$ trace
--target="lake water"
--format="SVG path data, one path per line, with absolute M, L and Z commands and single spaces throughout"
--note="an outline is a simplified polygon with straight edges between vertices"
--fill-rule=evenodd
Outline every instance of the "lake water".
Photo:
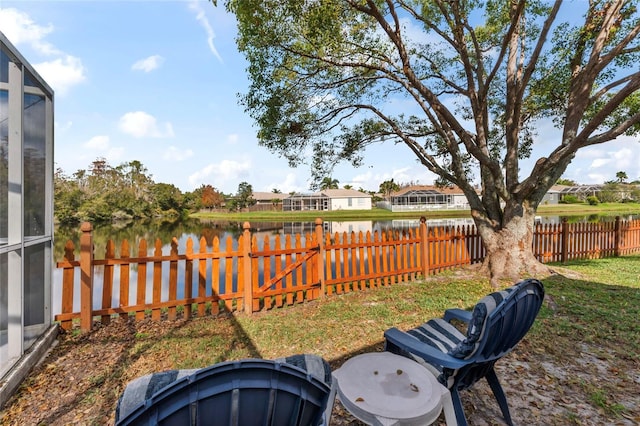
M 180 243 L 179 252 L 184 251 L 184 244 L 188 238 L 192 238 L 195 245 L 203 236 L 210 247 L 215 237 L 223 244 L 229 234 L 236 241 L 241 234 L 243 222 L 199 219 L 189 219 L 173 222 L 160 220 L 150 221 L 136 221 L 101 224 L 95 227 L 93 235 L 96 258 L 103 258 L 107 240 L 114 240 L 117 252 L 123 240 L 128 240 L 132 251 L 142 239 L 146 239 L 148 246 L 152 252 L 155 240 L 159 238 L 164 246 L 163 252 L 168 254 L 172 238 L 176 237 Z M 389 230 L 401 230 L 414 229 L 419 226 L 419 218 L 414 219 L 347 221 L 328 221 L 323 224 L 324 231 L 333 234 L 347 232 L 385 232 Z M 314 222 L 257 222 L 250 222 L 252 234 L 257 235 L 260 242 L 267 236 L 304 234 L 315 231 Z M 81 232 L 79 226 L 72 227 L 57 227 L 55 231 L 54 250 L 54 261 L 61 261 L 64 255 L 64 246 L 68 240 L 72 240 L 77 248 Z M 472 218 L 441 218 L 427 220 L 428 226 L 460 226 L 473 224 Z M 591 216 L 572 216 L 567 218 L 572 222 L 593 222 L 614 220 L 615 216 L 589 215 Z M 536 223 L 558 223 L 564 218 L 559 216 L 537 216 Z M 623 217 L 629 219 L 639 216 Z
M 210 251 L 216 236 L 220 243 L 220 250 L 225 250 L 226 237 L 231 236 L 235 247 L 242 232 L 242 222 L 230 221 L 190 219 L 176 222 L 158 221 L 134 221 L 126 223 L 103 224 L 94 228 L 93 237 L 96 259 L 105 258 L 105 248 L 108 240 L 115 242 L 116 254 L 119 255 L 122 242 L 126 239 L 129 243 L 131 257 L 137 255 L 139 243 L 143 238 L 147 241 L 148 255 L 153 255 L 156 238 L 161 240 L 163 255 L 169 255 L 171 248 L 170 244 L 173 238 L 178 238 L 178 252 L 184 254 L 187 240 L 191 238 L 194 244 L 194 250 L 198 250 L 200 238 L 204 238 Z M 398 220 L 332 221 L 323 223 L 324 232 L 335 233 L 367 232 L 416 229 L 419 225 L 419 219 L 400 219 Z M 257 236 L 259 248 L 262 248 L 265 238 L 269 238 L 272 249 L 276 234 L 280 236 L 283 243 L 286 235 L 301 234 L 304 245 L 304 235 L 315 231 L 314 222 L 286 222 L 251 222 L 251 234 Z M 54 244 L 54 262 L 63 260 L 65 243 L 71 239 L 76 247 L 75 254 L 77 259 L 80 235 L 80 226 L 73 227 L 60 227 L 56 229 Z M 52 288 L 53 315 L 59 313 L 61 308 L 62 269 L 54 268 Z M 460 226 L 474 224 L 470 218 L 428 219 L 427 226 Z M 615 216 L 600 217 L 594 216 L 570 217 L 571 222 L 598 221 L 607 221 L 614 220 Z M 540 223 L 558 223 L 563 219 L 558 216 L 542 216 L 535 219 Z M 95 268 L 95 283 L 102 283 L 102 268 Z M 100 306 L 101 291 L 94 291 L 94 306 Z M 151 296 L 152 281 L 148 280 L 147 296 Z M 133 293 L 130 297 L 135 297 L 135 281 L 133 277 L 131 287 Z M 74 296 L 75 302 L 79 304 L 79 286 L 75 286 L 78 294 Z M 179 282 L 183 280 L 184 271 L 180 270 Z M 114 281 L 119 281 L 117 273 Z M 169 271 L 163 271 L 164 276 Z

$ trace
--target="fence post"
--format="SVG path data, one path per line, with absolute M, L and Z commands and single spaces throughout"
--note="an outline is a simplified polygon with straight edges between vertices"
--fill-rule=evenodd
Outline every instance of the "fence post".
M 429 273 L 429 251 L 428 234 L 428 230 L 426 222 L 426 217 L 422 216 L 420 219 L 420 223 L 419 227 L 420 231 L 421 247 L 422 249 L 420 254 L 421 258 L 423 279 L 426 279 Z
M 243 300 L 245 313 L 252 314 L 253 308 L 253 292 L 251 268 L 251 264 L 250 251 L 251 247 L 250 222 L 244 222 L 243 227 L 243 265 L 244 295 Z
M 615 218 L 614 235 L 614 255 L 616 257 L 620 257 L 622 237 L 621 232 L 621 221 L 620 216 L 616 216 Z
M 93 257 L 92 226 L 88 221 L 81 224 L 80 251 L 81 291 L 81 331 L 90 331 L 92 327 L 92 320 L 93 314 L 92 310 L 93 288 Z
M 318 259 L 317 268 L 320 285 L 321 296 L 326 296 L 326 283 L 325 270 L 324 266 L 326 253 L 325 242 L 323 235 L 323 222 L 322 218 L 315 218 L 315 226 L 316 240 L 317 238 L 319 252 L 318 253 Z
M 561 250 L 561 262 L 566 263 L 568 259 L 569 227 L 567 218 L 563 218 L 561 224 L 562 241 Z

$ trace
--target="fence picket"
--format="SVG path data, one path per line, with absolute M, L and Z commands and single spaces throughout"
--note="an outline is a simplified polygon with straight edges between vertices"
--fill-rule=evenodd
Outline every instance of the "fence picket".
M 147 245 L 145 239 L 141 239 L 138 250 L 138 256 L 141 260 L 138 262 L 137 285 L 136 301 L 136 305 L 144 305 L 146 301 L 146 297 L 147 263 L 143 259 L 147 257 Z M 140 320 L 144 319 L 145 315 L 144 308 L 135 313 L 136 320 Z
M 193 241 L 190 236 L 186 241 L 185 253 L 186 259 L 185 258 L 184 281 L 184 298 L 187 300 L 192 299 L 193 285 Z M 184 307 L 184 311 L 183 318 L 187 319 L 192 317 L 192 303 L 187 303 Z
M 340 278 L 342 278 L 342 266 L 341 251 L 336 247 L 340 245 L 340 234 L 336 231 L 334 238 L 336 248 L 333 250 L 327 249 L 329 253 L 332 253 L 335 259 L 334 263 L 335 267 L 335 272 L 332 278 L 337 282 L 335 285 L 337 294 L 341 294 L 344 292 L 343 288 L 343 284 Z M 329 238 L 327 242 L 327 247 L 332 246 Z M 328 279 L 331 277 L 329 275 Z
M 207 259 L 204 255 L 206 254 L 207 244 L 205 237 L 204 236 L 199 239 L 199 252 L 200 256 L 198 260 L 198 298 L 202 300 L 206 297 L 207 287 Z M 202 317 L 205 315 L 206 305 L 204 301 L 199 301 L 197 306 L 198 316 Z M 212 309 L 213 312 L 213 306 Z
M 373 241 L 375 261 L 375 276 L 376 274 L 375 283 L 376 287 L 380 287 L 382 285 L 381 274 L 381 254 L 380 247 L 381 249 L 379 235 L 378 231 L 374 231 L 373 237 Z
M 251 278 L 252 294 L 256 294 L 255 293 L 259 287 L 259 258 L 256 256 L 251 259 L 252 264 L 251 267 L 252 276 Z M 258 298 L 253 298 L 252 303 L 252 311 L 256 312 L 260 310 L 260 302 Z M 251 248 L 251 252 L 258 251 L 258 243 L 257 236 L 254 235 L 252 238 Z
M 234 291 L 233 272 L 233 244 L 231 236 L 228 236 L 225 243 L 226 251 L 224 254 L 225 258 L 225 277 L 223 285 L 221 288 L 224 289 L 224 296 L 230 293 L 233 295 Z M 225 305 L 225 309 L 230 312 L 233 311 L 233 299 L 225 296 L 224 301 Z M 239 265 L 238 270 L 238 280 L 240 280 L 240 276 L 242 269 Z M 239 289 L 236 285 L 236 291 L 239 291 Z
M 101 306 L 103 309 L 111 307 L 112 303 L 113 279 L 113 271 L 114 265 L 105 263 L 103 273 L 102 298 L 102 302 Z M 115 259 L 115 245 L 112 240 L 108 240 L 105 249 L 105 259 Z M 101 320 L 102 324 L 110 324 L 110 315 L 102 315 Z
M 177 238 L 173 237 L 171 243 L 170 257 L 169 264 L 169 300 L 176 300 L 177 296 L 178 274 L 177 275 L 178 267 L 178 243 Z M 177 316 L 177 311 L 175 306 L 170 306 L 168 309 L 168 320 L 176 320 Z
M 63 270 L 62 301 L 61 312 L 63 314 L 70 314 L 73 312 L 74 294 L 75 268 L 76 269 L 74 265 L 76 264 L 74 252 L 75 247 L 72 241 L 68 239 L 64 249 L 64 262 L 67 264 Z M 61 325 L 64 330 L 70 330 L 72 327 L 72 319 L 70 318 L 61 321 Z
M 128 260 L 130 256 L 129 251 L 129 244 L 127 239 L 124 239 L 121 245 L 120 254 L 120 258 L 125 262 L 120 265 L 120 273 L 119 304 L 119 308 L 123 308 L 129 305 L 129 285 L 130 265 Z M 124 319 L 128 317 L 128 312 L 121 312 L 120 317 Z
M 220 242 L 217 236 L 213 238 L 211 254 L 212 252 L 211 265 L 211 315 L 218 315 L 220 307 L 220 256 Z M 206 280 L 205 283 L 203 297 L 206 297 Z M 204 276 L 206 277 L 206 263 Z
M 368 277 L 373 277 L 374 272 L 373 265 L 373 251 L 372 236 L 370 231 L 367 231 L 365 235 L 365 241 L 364 243 L 366 247 L 366 256 L 367 262 L 366 269 L 366 273 Z M 367 281 L 370 288 L 375 288 L 377 287 L 375 279 L 371 278 Z M 364 260 L 362 262 L 364 265 Z
M 156 260 L 153 263 L 153 279 L 152 300 L 153 304 L 157 306 L 161 302 L 162 279 L 162 266 L 163 262 L 157 259 L 158 258 L 162 257 L 162 243 L 160 239 L 156 239 L 155 244 L 154 257 Z M 152 316 L 151 316 L 153 320 L 159 320 L 161 317 L 161 308 L 153 308 L 152 311 Z

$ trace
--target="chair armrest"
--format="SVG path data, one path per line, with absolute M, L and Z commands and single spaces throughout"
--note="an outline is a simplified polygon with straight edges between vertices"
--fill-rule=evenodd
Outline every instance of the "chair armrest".
M 431 364 L 442 366 L 447 368 L 456 369 L 460 368 L 468 364 L 468 362 L 451 356 L 433 347 L 423 343 L 414 337 L 396 328 L 392 328 L 385 331 L 384 335 L 387 340 L 396 346 L 404 350 L 420 357 Z
M 445 310 L 443 319 L 448 322 L 451 322 L 452 319 L 460 320 L 468 324 L 472 317 L 472 312 L 466 310 L 455 308 Z

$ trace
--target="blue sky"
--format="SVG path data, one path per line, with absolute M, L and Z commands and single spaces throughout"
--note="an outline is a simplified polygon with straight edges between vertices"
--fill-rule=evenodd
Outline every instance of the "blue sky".
M 237 94 L 247 91 L 246 62 L 235 46 L 236 21 L 220 5 L 216 8 L 206 1 L 62 1 L 2 0 L 0 7 L 0 29 L 55 91 L 55 163 L 69 175 L 79 169 L 87 169 L 93 160 L 104 156 L 113 167 L 131 160 L 141 160 L 156 182 L 172 183 L 185 192 L 207 183 L 226 193 L 235 193 L 240 182 L 249 182 L 255 191 L 308 191 L 310 172 L 307 164 L 291 169 L 286 161 L 257 144 L 255 126 L 238 102 Z M 367 149 L 363 167 L 355 169 L 347 164 L 337 167 L 333 176 L 342 185 L 348 184 L 369 190 L 377 190 L 382 181 L 393 178 L 398 182 L 433 183 L 434 176 L 417 163 L 409 150 L 399 145 L 388 144 Z M 625 171 L 631 180 L 640 178 L 640 151 L 637 138 L 620 138 L 619 140 L 580 151 L 563 176 L 581 183 L 598 183 L 614 179 L 617 171 Z M 551 126 L 540 126 L 533 158 L 547 155 L 554 148 L 557 134 Z M 522 171 L 527 172 L 533 161 L 523 162 Z

